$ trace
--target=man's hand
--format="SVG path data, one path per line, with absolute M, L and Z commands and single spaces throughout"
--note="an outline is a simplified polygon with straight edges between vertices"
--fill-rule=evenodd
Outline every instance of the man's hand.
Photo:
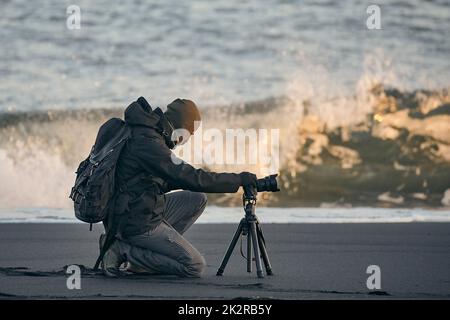
M 257 177 L 255 174 L 248 172 L 241 172 L 239 175 L 241 179 L 241 186 L 246 187 L 251 186 L 256 187 L 257 185 Z

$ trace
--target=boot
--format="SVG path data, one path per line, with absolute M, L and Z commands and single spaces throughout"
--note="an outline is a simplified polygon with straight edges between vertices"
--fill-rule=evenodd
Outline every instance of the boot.
M 105 276 L 112 277 L 117 277 L 121 275 L 120 267 L 122 263 L 126 262 L 126 259 L 120 252 L 119 246 L 117 241 L 114 241 L 104 255 L 101 263 L 101 267 L 103 272 Z M 106 234 L 101 234 L 99 241 L 99 246 L 101 251 L 106 239 Z

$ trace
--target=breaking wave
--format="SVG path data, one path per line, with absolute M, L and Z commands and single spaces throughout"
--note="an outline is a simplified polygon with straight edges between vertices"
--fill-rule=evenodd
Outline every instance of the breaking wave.
M 443 193 L 450 187 L 450 95 L 448 89 L 404 91 L 396 88 L 386 88 L 382 84 L 362 79 L 353 95 L 329 96 L 318 94 L 316 87 L 298 81 L 291 84 L 285 95 L 264 100 L 233 105 L 204 108 L 203 125 L 207 128 L 280 128 L 280 176 L 283 192 L 271 195 L 270 205 L 281 206 L 315 205 L 330 206 L 371 205 L 392 206 L 439 206 L 448 202 Z M 68 192 L 75 178 L 74 171 L 77 165 L 89 152 L 100 124 L 112 116 L 122 117 L 123 110 L 109 109 L 78 109 L 25 112 L 5 112 L 0 114 L 0 207 L 6 208 L 25 207 L 41 207 L 64 208 L 70 207 Z M 267 168 L 256 165 L 245 167 L 219 165 L 207 167 L 214 170 L 237 171 L 243 169 L 255 171 L 260 175 L 267 174 Z M 213 195 L 211 199 L 212 203 L 220 205 L 229 204 L 240 205 L 239 195 Z

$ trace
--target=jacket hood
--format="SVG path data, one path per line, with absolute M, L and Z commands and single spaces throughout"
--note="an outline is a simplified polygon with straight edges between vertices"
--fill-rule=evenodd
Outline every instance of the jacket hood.
M 153 112 L 151 107 L 144 97 L 140 97 L 135 101 L 130 104 L 126 109 L 124 113 L 124 118 L 126 123 L 130 125 L 135 125 L 144 126 L 157 129 L 160 118 L 155 112 Z

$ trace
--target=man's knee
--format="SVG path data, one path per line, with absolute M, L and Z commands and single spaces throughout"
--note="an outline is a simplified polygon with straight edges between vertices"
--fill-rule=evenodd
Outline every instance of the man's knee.
M 197 278 L 202 276 L 206 267 L 206 262 L 203 256 L 199 255 L 195 257 L 194 257 L 191 262 L 187 265 L 185 267 L 185 275 L 186 277 L 190 277 Z
M 207 202 L 207 195 L 204 193 L 200 192 L 196 192 L 192 194 L 195 198 L 194 202 L 197 204 L 199 210 L 202 212 L 206 206 Z

